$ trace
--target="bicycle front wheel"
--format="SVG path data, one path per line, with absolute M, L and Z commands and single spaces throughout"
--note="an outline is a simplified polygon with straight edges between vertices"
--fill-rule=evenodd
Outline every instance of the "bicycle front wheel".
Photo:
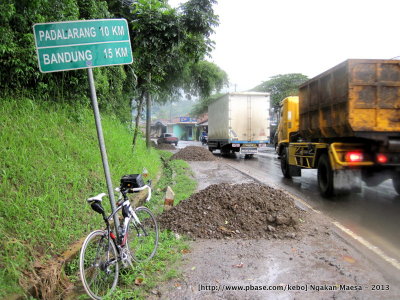
M 132 217 L 129 223 L 128 232 L 127 244 L 129 248 L 133 260 L 139 263 L 147 261 L 151 259 L 155 254 L 158 246 L 159 232 L 157 222 L 152 212 L 148 208 L 144 207 L 139 207 L 134 209 L 139 221 L 139 223 Z
M 118 254 L 115 246 L 111 239 L 108 238 L 107 231 L 97 230 L 88 235 L 83 244 L 80 255 L 80 275 L 84 288 L 89 296 L 93 299 L 101 299 L 105 296 L 109 295 L 115 288 L 118 280 L 119 269 L 118 260 Z

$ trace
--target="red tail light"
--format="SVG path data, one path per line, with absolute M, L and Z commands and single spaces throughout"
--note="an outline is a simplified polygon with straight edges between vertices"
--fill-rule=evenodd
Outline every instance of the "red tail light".
M 347 152 L 345 156 L 345 160 L 348 162 L 362 162 L 364 158 L 364 157 L 362 152 L 355 151 L 351 151 L 353 152 Z
M 110 236 L 114 241 L 116 238 L 116 237 L 113 232 L 110 232 Z
M 377 161 L 382 164 L 384 164 L 388 162 L 388 157 L 384 154 L 381 153 L 377 154 Z

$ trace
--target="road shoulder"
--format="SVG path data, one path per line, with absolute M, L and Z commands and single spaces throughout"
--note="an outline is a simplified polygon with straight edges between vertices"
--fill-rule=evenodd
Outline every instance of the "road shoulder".
M 184 260 L 179 267 L 182 276 L 157 288 L 159 297 L 163 299 L 183 298 L 192 299 L 238 298 L 243 299 L 284 299 L 288 298 L 305 299 L 319 299 L 324 298 L 347 299 L 351 297 L 366 299 L 388 298 L 393 299 L 400 297 L 399 285 L 388 271 L 383 273 L 384 262 L 377 263 L 378 258 L 372 253 L 358 244 L 343 233 L 327 217 L 299 204 L 306 212 L 307 216 L 302 225 L 301 233 L 290 239 L 230 240 L 232 239 L 214 240 L 199 239 L 191 242 L 191 252 L 184 255 Z M 215 163 L 205 162 L 189 162 L 199 184 L 199 191 L 209 185 L 225 182 L 232 183 L 255 182 L 260 180 L 219 161 Z M 229 290 L 234 288 L 248 291 Z M 393 269 L 394 274 L 400 274 Z

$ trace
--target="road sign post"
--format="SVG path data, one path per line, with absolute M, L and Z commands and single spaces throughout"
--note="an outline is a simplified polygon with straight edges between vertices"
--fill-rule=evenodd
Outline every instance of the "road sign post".
M 40 71 L 44 73 L 80 69 L 88 69 L 88 75 L 92 104 L 96 126 L 99 145 L 111 207 L 115 212 L 116 208 L 111 177 L 103 134 L 92 68 L 95 67 L 126 64 L 130 64 L 133 60 L 129 33 L 127 21 L 124 19 L 104 19 L 100 20 L 89 20 L 65 22 L 46 23 L 36 24 L 33 27 L 37 54 Z M 114 218 L 115 229 L 118 233 L 119 220 L 115 213 Z

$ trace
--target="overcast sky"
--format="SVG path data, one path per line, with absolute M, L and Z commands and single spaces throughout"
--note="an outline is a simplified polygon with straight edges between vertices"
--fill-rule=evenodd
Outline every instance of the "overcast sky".
M 366 58 L 389 59 L 400 56 L 400 0 L 245 0 L 219 0 L 218 5 L 214 7 L 215 11 L 219 16 L 220 25 L 216 29 L 214 37 L 216 44 L 210 60 L 227 72 L 231 83 L 230 91 L 234 91 L 236 85 L 237 91 L 248 90 L 275 75 L 290 73 L 301 73 L 310 77 L 315 76 L 349 58 Z M 174 7 L 185 0 L 170 0 L 169 3 Z

